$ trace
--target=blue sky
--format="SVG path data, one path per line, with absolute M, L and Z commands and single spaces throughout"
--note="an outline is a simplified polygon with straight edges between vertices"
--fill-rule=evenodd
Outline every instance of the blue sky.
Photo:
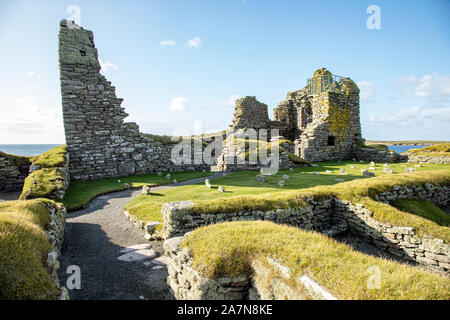
M 0 0 L 0 143 L 64 143 L 58 69 L 57 38 L 60 19 L 72 17 L 67 8 L 73 4 L 80 9 L 80 22 L 83 27 L 93 31 L 100 58 L 104 66 L 102 73 L 117 87 L 117 96 L 125 99 L 123 105 L 130 116 L 125 120 L 138 122 L 143 133 L 177 134 L 220 131 L 231 123 L 235 98 L 250 95 L 267 104 L 272 119 L 272 110 L 288 91 L 302 88 L 316 68 L 325 67 L 334 74 L 351 77 L 361 87 L 361 121 L 365 139 L 425 139 L 450 140 L 450 1 L 377 1 L 351 0 L 330 1 L 192 0 L 126 1 L 110 0 L 80 1 L 44 0 L 38 1 Z M 368 30 L 366 22 L 370 15 L 366 11 L 370 5 L 378 5 L 381 15 L 381 30 Z

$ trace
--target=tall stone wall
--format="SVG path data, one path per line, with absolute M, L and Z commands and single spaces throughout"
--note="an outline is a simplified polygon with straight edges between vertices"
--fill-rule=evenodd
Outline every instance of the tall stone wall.
M 127 123 L 123 120 L 128 116 L 121 105 L 124 99 L 117 98 L 114 87 L 100 72 L 100 66 L 92 32 L 63 20 L 60 25 L 59 40 L 59 60 L 63 114 L 67 148 L 70 155 L 70 172 L 72 180 L 87 180 L 147 173 L 158 171 L 179 171 L 199 169 L 209 169 L 204 165 L 178 165 L 171 161 L 172 145 L 162 145 L 141 134 L 137 123 Z

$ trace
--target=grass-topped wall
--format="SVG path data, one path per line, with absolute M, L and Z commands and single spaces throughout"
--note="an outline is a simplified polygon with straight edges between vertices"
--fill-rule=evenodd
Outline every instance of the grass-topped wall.
M 437 299 L 446 300 L 450 299 L 450 281 L 447 276 L 442 276 L 407 265 L 381 258 L 370 256 L 356 251 L 350 247 L 318 233 L 298 229 L 294 227 L 284 226 L 265 221 L 255 221 L 253 222 L 235 222 L 218 224 L 199 228 L 189 234 L 181 245 L 181 248 L 187 248 L 191 259 L 185 266 L 191 267 L 204 278 L 217 279 L 242 277 L 247 278 L 258 277 L 259 270 L 254 267 L 257 261 L 268 271 L 263 282 L 259 281 L 254 282 L 255 290 L 262 291 L 271 287 L 275 280 L 281 280 L 291 291 L 299 293 L 305 299 L 311 299 L 299 278 L 306 274 L 328 290 L 338 299 L 392 299 Z M 379 285 L 371 286 L 370 279 L 374 269 L 379 273 Z M 176 276 L 181 279 L 187 274 L 178 265 L 180 272 Z M 206 285 L 195 289 L 208 290 Z M 206 280 L 197 280 L 200 284 Z M 173 274 L 172 269 L 168 274 Z
M 27 199 L 44 198 L 52 199 L 57 201 L 61 201 L 68 186 L 69 182 L 68 156 L 66 146 L 62 145 L 45 152 L 40 156 L 32 157 L 31 173 L 27 177 L 25 180 L 22 192 L 20 199 L 23 200 Z
M 12 201 L 0 203 L 0 299 L 56 299 L 60 292 L 48 270 L 48 266 L 46 262 L 48 253 L 53 249 L 45 232 L 50 228 L 49 208 L 59 209 L 58 205 L 51 200 L 41 199 L 24 201 Z

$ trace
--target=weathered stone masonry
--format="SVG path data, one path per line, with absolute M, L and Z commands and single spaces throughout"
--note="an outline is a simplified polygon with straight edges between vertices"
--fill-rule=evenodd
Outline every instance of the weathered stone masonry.
M 253 276 L 214 279 L 202 277 L 192 266 L 193 260 L 188 248 L 181 249 L 180 245 L 190 231 L 201 226 L 228 221 L 265 220 L 296 226 L 308 230 L 315 230 L 331 236 L 347 230 L 363 238 L 377 247 L 406 260 L 416 262 L 432 270 L 448 275 L 450 271 L 450 246 L 441 240 L 428 237 L 419 238 L 412 227 L 398 227 L 376 221 L 373 217 L 373 213 L 362 205 L 332 197 L 318 202 L 309 198 L 307 207 L 295 209 L 288 208 L 278 210 L 207 214 L 194 214 L 190 212 L 194 204 L 189 201 L 167 203 L 163 206 L 164 226 L 163 231 L 165 239 L 164 249 L 168 259 L 168 281 L 177 299 L 229 299 L 233 300 L 250 299 L 319 299 L 337 299 L 329 291 L 306 274 L 295 280 L 301 290 L 292 287 L 291 271 L 288 267 L 269 257 L 260 257 L 252 262 Z M 389 203 L 397 199 L 420 198 L 429 200 L 440 206 L 447 206 L 450 198 L 450 187 L 425 184 L 421 186 L 395 186 L 390 190 L 383 192 L 375 197 L 380 202 Z
M 0 152 L 0 191 L 4 191 L 8 192 L 21 190 L 23 186 L 25 178 L 27 177 L 29 169 L 31 162 L 28 157 L 17 156 L 13 155 L 5 154 Z
M 442 240 L 427 237 L 419 238 L 415 233 L 414 228 L 404 227 L 396 227 L 389 224 L 376 221 L 373 217 L 373 213 L 363 206 L 333 197 L 318 202 L 311 198 L 306 199 L 309 205 L 295 209 L 290 208 L 264 211 L 252 211 L 229 213 L 201 214 L 192 213 L 191 209 L 194 204 L 190 201 L 171 202 L 164 204 L 162 209 L 163 219 L 163 237 L 167 239 L 173 237 L 181 236 L 201 226 L 230 221 L 241 221 L 268 220 L 277 223 L 291 225 L 307 230 L 314 230 L 332 236 L 347 230 L 365 239 L 379 248 L 385 250 L 406 260 L 418 262 L 438 272 L 450 273 L 450 244 L 444 244 Z M 450 186 L 435 186 L 431 184 L 426 184 L 422 186 L 394 186 L 392 190 L 383 192 L 375 197 L 380 202 L 389 203 L 397 199 L 426 199 L 441 207 L 447 206 L 450 198 Z
M 87 180 L 147 173 L 159 171 L 179 171 L 210 168 L 204 165 L 177 165 L 171 162 L 171 153 L 173 146 L 160 144 L 141 134 L 137 123 L 125 123 L 124 120 L 128 115 L 121 106 L 123 99 L 116 97 L 115 88 L 100 72 L 100 65 L 92 31 L 87 30 L 63 20 L 60 25 L 59 40 L 59 60 L 63 114 L 67 148 L 70 155 L 70 174 L 72 180 Z

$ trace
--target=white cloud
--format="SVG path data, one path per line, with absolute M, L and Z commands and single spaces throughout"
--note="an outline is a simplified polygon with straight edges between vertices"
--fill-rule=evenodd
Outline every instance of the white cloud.
M 10 99 L 9 104 L 11 107 L 2 111 L 2 116 L 0 119 L 0 141 L 7 143 L 56 143 L 64 140 L 62 112 L 60 107 L 50 107 L 48 102 L 44 103 L 39 102 L 38 99 L 32 96 L 25 96 Z
M 101 67 L 101 71 L 105 71 L 103 72 L 108 73 L 110 72 L 108 70 L 111 68 L 115 70 L 118 70 L 119 68 L 117 65 L 109 61 L 104 62 L 103 60 L 99 58 L 99 62 Z
M 226 103 L 224 104 L 229 107 L 234 107 L 236 103 L 236 100 L 240 98 L 240 96 L 238 95 L 231 95 L 228 99 Z
M 366 101 L 368 101 L 372 99 L 373 97 L 373 90 L 372 83 L 367 81 L 362 81 L 358 83 L 357 84 L 360 90 L 360 96 L 361 100 Z
M 162 47 L 169 46 L 174 46 L 176 45 L 176 41 L 172 39 L 170 40 L 165 40 L 160 42 L 160 46 Z
M 411 95 L 422 98 L 430 98 L 450 96 L 450 76 L 440 76 L 436 73 L 425 75 L 419 77 L 412 75 L 408 77 L 403 77 L 396 79 L 396 83 L 400 86 L 404 94 Z
M 426 139 L 445 140 L 450 134 L 450 126 L 447 125 L 450 123 L 450 106 L 431 107 L 414 106 L 410 108 L 403 108 L 395 110 L 387 114 L 381 115 L 370 114 L 367 121 L 363 121 L 362 127 L 368 138 L 375 139 L 389 139 L 393 140 L 397 139 L 401 140 L 406 139 Z
M 32 71 L 28 71 L 30 72 L 27 72 L 27 75 L 30 77 L 35 77 L 40 78 L 40 74 L 36 73 Z
M 450 107 L 445 106 L 437 108 L 426 108 L 418 106 L 414 106 L 410 108 L 404 108 L 395 110 L 389 114 L 385 116 L 379 117 L 372 113 L 369 117 L 369 121 L 373 123 L 384 124 L 388 124 L 396 126 L 419 126 L 427 121 L 432 122 L 437 126 L 441 126 L 443 124 L 437 124 L 443 122 L 450 122 Z
M 188 40 L 188 46 L 192 48 L 200 48 L 202 44 L 202 39 L 199 37 L 193 37 L 193 38 Z
M 169 110 L 172 111 L 185 111 L 187 107 L 187 104 L 189 99 L 185 97 L 175 97 L 177 98 L 173 98 L 169 107 Z

